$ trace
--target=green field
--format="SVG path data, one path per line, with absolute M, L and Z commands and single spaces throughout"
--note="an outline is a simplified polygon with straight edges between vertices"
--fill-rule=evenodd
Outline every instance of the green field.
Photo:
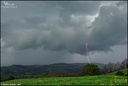
M 72 77 L 49 77 L 39 78 L 23 79 L 19 79 L 7 81 L 1 82 L 1 86 L 3 83 L 4 85 L 7 84 L 14 84 L 29 85 L 127 85 L 127 76 L 115 76 L 115 73 L 117 72 L 112 72 L 114 73 L 105 74 L 107 75 L 93 76 L 88 76 Z M 127 69 L 123 69 L 125 70 L 121 70 L 126 74 L 127 74 Z

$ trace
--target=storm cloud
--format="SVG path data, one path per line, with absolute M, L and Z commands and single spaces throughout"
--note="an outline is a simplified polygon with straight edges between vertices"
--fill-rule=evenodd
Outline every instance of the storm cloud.
M 18 7 L 13 9 L 9 8 L 2 8 L 2 13 L 1 30 L 2 34 L 1 38 L 2 48 L 2 57 L 5 61 L 7 58 L 14 57 L 9 61 L 14 60 L 8 64 L 18 63 L 17 64 L 21 61 L 20 65 L 21 64 L 26 64 L 30 58 L 31 60 L 32 58 L 32 62 L 27 64 L 37 64 L 39 60 L 39 59 L 44 60 L 49 63 L 64 62 L 71 62 L 68 60 L 73 60 L 73 55 L 87 56 L 86 55 L 86 45 L 84 44 L 88 43 L 89 52 L 108 52 L 114 50 L 112 47 L 117 46 L 121 46 L 122 45 L 126 46 L 127 38 L 127 3 L 125 2 L 120 2 L 116 1 L 110 2 L 104 2 L 99 1 L 95 2 L 87 1 L 82 1 L 58 2 L 54 1 L 54 2 L 39 1 L 35 2 L 29 1 L 21 1 L 19 2 L 14 2 Z M 38 61 L 36 63 L 35 61 L 38 57 Z M 23 63 L 26 58 L 26 63 Z M 4 61 L 7 63 L 9 62 Z M 50 60 L 53 59 L 55 60 Z

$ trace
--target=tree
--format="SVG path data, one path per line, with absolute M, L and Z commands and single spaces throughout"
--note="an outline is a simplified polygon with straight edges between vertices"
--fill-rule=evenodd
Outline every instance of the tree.
M 128 68 L 128 59 L 124 59 L 122 62 L 120 68 L 121 66 L 121 70 L 122 69 Z
M 86 64 L 81 70 L 81 75 L 100 75 L 101 74 L 101 70 L 99 69 L 97 65 L 91 64 Z
M 107 65 L 108 67 L 108 72 L 113 72 L 114 70 L 114 63 L 109 62 Z
M 123 76 L 125 74 L 121 71 L 119 71 L 115 74 L 118 75 Z
M 13 75 L 11 75 L 11 74 L 7 76 L 6 80 L 11 80 L 15 79 Z
M 79 75 L 77 74 L 72 72 L 66 71 L 60 71 L 62 72 L 58 72 L 49 74 L 49 76 L 60 77 L 75 77 Z
M 114 64 L 114 63 L 109 62 L 109 63 L 105 65 L 102 69 L 102 73 L 105 73 L 103 74 L 113 72 L 119 70 L 120 68 L 120 63 L 118 62 Z
M 118 63 L 115 63 L 115 68 L 114 66 L 115 70 L 115 71 L 120 70 L 120 62 L 116 62 Z
M 119 62 L 113 63 L 109 62 L 108 64 L 104 65 L 102 69 L 102 73 L 104 74 L 116 71 L 122 69 L 128 68 L 128 59 L 124 59 L 121 63 Z
M 108 69 L 107 65 L 104 65 L 102 68 L 102 73 L 104 74 L 108 73 Z

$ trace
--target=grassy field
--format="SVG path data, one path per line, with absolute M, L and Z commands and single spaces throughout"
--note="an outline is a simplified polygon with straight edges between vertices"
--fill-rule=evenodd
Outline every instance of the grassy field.
M 122 70 L 121 71 L 126 75 L 128 73 L 128 69 L 124 69 Z M 106 74 L 107 75 L 115 75 L 117 71 L 114 72 Z
M 47 78 L 49 77 L 45 78 L 47 77 L 43 78 L 39 78 L 23 79 L 19 79 L 7 81 L 1 82 L 1 86 L 3 83 L 3 85 L 8 84 L 12 84 L 27 85 L 127 85 L 127 76 L 115 76 L 115 72 L 107 74 L 106 75 L 94 76 L 89 76 L 73 77 L 51 77 Z M 123 69 L 125 70 L 121 70 L 126 74 L 127 73 L 127 69 Z

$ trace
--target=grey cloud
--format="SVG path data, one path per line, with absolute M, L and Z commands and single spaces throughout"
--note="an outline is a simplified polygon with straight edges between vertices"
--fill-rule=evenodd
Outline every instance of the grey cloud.
M 62 10 L 60 11 L 64 11 L 60 13 L 65 14 L 87 14 L 92 15 L 96 13 L 98 8 L 99 8 L 100 2 L 92 2 L 86 1 L 88 2 L 62 2 L 58 4 L 62 7 Z
M 51 64 L 56 63 L 65 62 L 71 61 L 71 58 L 68 57 L 71 57 L 71 54 L 65 51 L 57 51 L 59 52 L 54 51 L 50 51 L 48 50 L 44 51 L 43 52 L 41 48 L 39 48 L 35 50 L 31 49 L 21 51 L 17 51 L 10 53 L 7 52 L 7 49 L 2 50 L 2 54 L 3 52 L 2 56 L 1 61 L 2 59 L 2 65 L 8 65 L 15 64 L 30 65 L 35 64 L 33 65 L 39 64 L 37 65 L 41 64 L 39 65 L 44 64 L 49 64 L 49 63 Z M 68 58 L 68 61 L 67 60 Z
M 92 2 L 86 1 L 88 2 L 65 2 L 59 3 L 59 4 L 61 8 L 60 13 L 60 17 L 62 18 L 62 22 L 58 23 L 63 27 L 70 26 L 76 26 L 74 27 L 80 26 L 82 22 L 81 23 L 82 19 L 81 20 L 78 24 L 77 24 L 72 21 L 71 20 L 71 16 L 74 15 L 74 14 L 80 16 L 78 15 L 83 16 L 88 15 L 92 15 L 96 14 L 96 13 L 98 10 L 100 3 L 101 2 Z
M 126 5 L 127 2 L 125 1 L 120 1 L 116 3 L 117 6 Z
M 24 12 L 22 16 L 22 17 L 12 19 L 3 21 L 2 24 L 3 25 L 2 30 L 2 35 L 6 35 L 7 36 L 2 38 L 5 42 L 5 46 L 10 47 L 14 47 L 14 49 L 19 50 L 32 49 L 36 49 L 42 46 L 42 50 L 63 51 L 63 50 L 71 53 L 86 54 L 85 47 L 85 43 L 88 43 L 89 49 L 89 51 L 106 51 L 110 50 L 110 47 L 116 45 L 126 43 L 125 38 L 126 40 L 126 16 L 120 12 L 122 12 L 119 8 L 118 6 L 103 6 L 99 8 L 100 2 L 54 2 L 53 4 L 49 2 L 40 3 L 40 2 L 33 4 L 28 2 L 23 5 L 18 3 L 19 7 L 19 9 L 15 11 L 18 13 L 19 12 L 18 10 L 20 9 L 20 13 Z M 91 15 L 95 15 L 98 11 L 99 10 L 99 15 L 93 22 L 90 27 L 91 28 L 87 28 L 88 19 L 84 16 Z M 74 15 L 79 21 L 80 22 L 75 22 L 78 20 L 71 20 L 74 19 L 70 16 Z M 28 6 L 33 8 L 30 8 L 24 9 Z M 89 30 L 92 29 L 91 33 Z M 20 6 L 24 7 L 22 8 Z M 29 13 L 26 12 L 29 11 Z
M 86 56 L 86 47 L 85 43 L 88 43 L 88 47 L 89 55 L 91 62 L 99 62 L 101 61 L 105 63 L 109 61 L 113 61 L 114 62 L 123 60 L 126 56 L 126 49 L 125 49 L 127 37 L 127 18 L 126 20 L 127 14 L 127 3 L 122 2 L 106 2 L 111 3 L 110 5 L 101 5 L 107 3 L 105 2 L 81 2 L 83 1 L 77 2 L 41 2 L 24 1 L 20 2 L 13 2 L 19 7 L 15 9 L 2 9 L 1 31 L 2 37 L 2 56 L 1 60 L 3 65 L 18 64 L 45 64 L 61 62 L 87 62 L 85 58 Z M 93 18 L 98 13 L 98 15 L 94 20 Z M 112 50 L 114 52 L 119 51 L 112 55 Z M 121 53 L 119 50 L 117 49 L 121 49 Z
M 25 19 L 28 23 L 36 25 L 37 24 L 43 23 L 46 22 L 46 17 L 40 17 L 36 16 L 34 17 L 35 16 L 31 17 Z
M 96 18 L 92 25 L 92 31 L 91 36 L 89 40 L 91 42 L 90 44 L 90 49 L 94 50 L 95 49 L 104 50 L 106 51 L 110 49 L 110 46 L 112 46 L 120 44 L 126 44 L 126 39 L 127 35 L 126 31 L 127 29 L 127 25 L 126 27 L 127 23 L 125 19 L 127 17 L 123 15 L 122 15 L 120 10 L 116 7 L 112 6 L 104 6 L 100 8 L 99 17 Z M 95 45 L 91 44 L 91 43 L 95 43 Z
M 117 6 L 102 6 L 99 10 L 99 15 L 92 24 L 90 29 L 92 29 L 91 33 L 88 36 L 88 32 L 87 23 L 88 20 L 83 17 L 87 15 L 92 15 L 96 13 L 97 13 L 100 3 L 85 2 L 87 3 L 79 2 L 72 2 L 68 3 L 55 3 L 52 5 L 48 5 L 49 3 L 43 6 L 49 9 L 48 14 L 46 17 L 34 16 L 28 17 L 24 17 L 20 20 L 14 20 L 7 23 L 11 23 L 7 27 L 11 29 L 7 38 L 9 40 L 6 42 L 7 46 L 13 46 L 15 50 L 16 49 L 25 49 L 34 48 L 42 47 L 43 49 L 55 51 L 65 50 L 71 53 L 74 53 L 85 54 L 85 43 L 88 42 L 90 50 L 91 51 L 106 51 L 110 50 L 110 46 L 113 46 L 118 44 L 122 44 L 122 42 L 126 42 L 123 40 L 126 39 L 126 25 L 125 16 L 122 15 L 121 12 Z M 78 16 L 81 16 L 81 21 L 84 21 L 77 24 L 73 22 L 75 22 L 75 20 L 71 21 L 71 15 L 77 15 L 76 18 L 78 18 Z M 54 5 L 58 5 L 58 10 L 55 10 L 53 6 L 56 6 Z M 44 14 L 45 10 L 41 12 Z M 50 15 L 49 13 L 53 13 L 54 14 Z M 53 11 L 52 9 L 51 7 L 53 7 Z M 91 6 L 93 5 L 94 7 Z M 52 10 L 51 12 L 49 11 Z

